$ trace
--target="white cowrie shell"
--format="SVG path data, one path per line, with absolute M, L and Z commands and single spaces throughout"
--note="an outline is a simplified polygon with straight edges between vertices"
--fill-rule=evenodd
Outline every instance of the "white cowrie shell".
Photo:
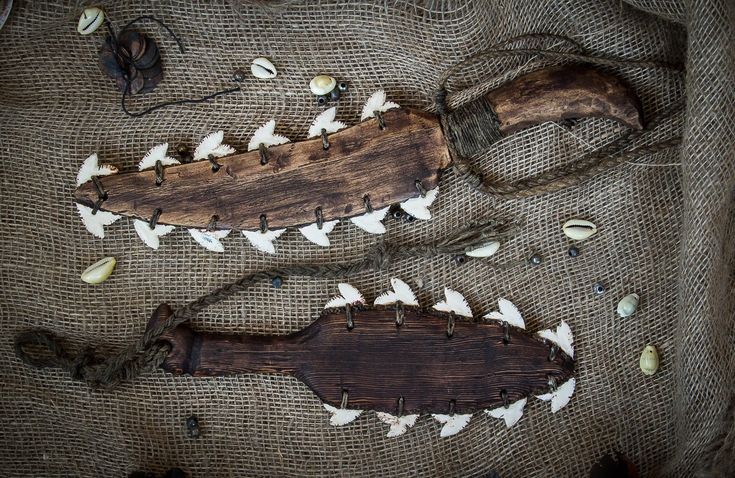
M 103 10 L 97 7 L 89 7 L 84 10 L 79 20 L 77 30 L 82 35 L 87 35 L 96 31 L 104 21 L 104 14 Z
M 81 275 L 81 279 L 85 282 L 91 284 L 98 284 L 106 280 L 111 275 L 116 264 L 116 259 L 113 257 L 105 257 L 86 268 Z
M 597 228 L 595 224 L 589 221 L 580 219 L 569 219 L 562 227 L 564 234 L 572 240 L 582 241 L 587 239 L 597 232 Z
M 643 350 L 641 355 L 639 364 L 641 369 L 644 374 L 649 376 L 655 374 L 659 367 L 659 356 L 656 348 L 652 345 L 647 345 Z
M 310 80 L 310 90 L 316 95 L 324 95 L 328 94 L 335 88 L 336 84 L 336 79 L 330 76 L 326 75 L 319 75 Z
M 258 57 L 253 60 L 251 66 L 251 71 L 254 76 L 261 79 L 271 79 L 277 77 L 277 71 L 273 64 L 266 58 L 262 57 Z
M 500 242 L 496 241 L 493 241 L 475 249 L 469 251 L 465 253 L 467 256 L 474 257 L 488 257 L 496 253 L 500 246 Z
M 634 293 L 628 295 L 621 299 L 617 306 L 617 314 L 621 317 L 626 317 L 630 316 L 635 313 L 639 300 L 639 296 Z

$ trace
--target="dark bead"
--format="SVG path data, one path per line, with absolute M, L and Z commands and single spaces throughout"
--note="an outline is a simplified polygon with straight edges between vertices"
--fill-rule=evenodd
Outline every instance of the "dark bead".
M 330 98 L 332 101 L 336 101 L 339 100 L 340 96 L 340 91 L 338 88 L 334 88 L 330 93 Z
M 543 261 L 542 257 L 538 254 L 534 254 L 529 258 L 529 262 L 533 265 L 540 265 Z
M 348 83 L 346 82 L 341 82 L 338 84 L 338 88 L 340 92 L 346 92 L 348 89 Z
M 283 282 L 282 278 L 279 276 L 275 276 L 274 278 L 273 276 L 271 283 L 273 288 L 280 289 L 283 283 Z
M 457 265 L 461 265 L 465 263 L 466 259 L 466 256 L 463 254 L 459 254 L 461 255 L 456 255 L 452 258 L 453 262 Z
M 593 285 L 593 292 L 597 295 L 601 295 L 605 293 L 606 291 L 604 284 L 600 283 L 596 283 L 594 284 Z
M 198 438 L 200 434 L 199 424 L 198 419 L 195 415 L 191 415 L 193 416 L 188 417 L 186 421 L 187 435 L 191 438 Z
M 407 213 L 404 213 L 404 221 L 408 223 L 414 222 L 416 218 L 413 216 Z
M 572 246 L 568 249 L 568 253 L 570 257 L 575 257 L 579 256 L 580 252 L 580 251 L 577 247 L 573 246 Z
M 171 468 L 165 473 L 164 478 L 186 478 L 186 475 L 187 476 L 185 472 L 179 468 Z
M 391 214 L 394 219 L 399 220 L 403 218 L 403 212 L 399 209 L 394 209 Z
M 242 69 L 237 69 L 233 72 L 232 79 L 233 81 L 238 82 L 242 82 L 245 80 L 246 76 Z
M 185 163 L 191 161 L 192 157 L 192 155 L 191 151 L 188 146 L 189 145 L 183 144 L 179 144 L 176 149 L 178 155 L 179 155 L 181 162 Z
M 326 95 L 318 95 L 317 98 L 317 103 L 320 105 L 325 105 L 329 101 L 329 97 Z

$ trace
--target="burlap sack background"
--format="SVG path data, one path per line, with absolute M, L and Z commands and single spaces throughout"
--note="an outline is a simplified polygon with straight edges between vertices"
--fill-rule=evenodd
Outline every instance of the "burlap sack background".
M 228 85 L 232 71 L 260 55 L 272 57 L 280 76 L 269 82 L 247 79 L 241 92 L 206 104 L 172 108 L 134 120 L 120 113 L 118 95 L 97 67 L 96 53 L 104 35 L 80 36 L 75 32 L 80 6 L 18 2 L 0 36 L 2 286 L 0 356 L 1 407 L 0 466 L 2 476 L 123 476 L 136 468 L 160 472 L 177 465 L 195 476 L 481 476 L 494 468 L 503 476 L 584 476 L 601 455 L 617 449 L 632 459 L 644 475 L 690 476 L 698 470 L 732 470 L 733 339 L 734 121 L 733 3 L 729 0 L 688 2 L 591 0 L 468 2 L 279 2 L 263 5 L 174 1 L 104 6 L 117 26 L 141 14 L 158 16 L 180 35 L 188 51 L 182 55 L 163 31 L 147 26 L 162 47 L 167 77 L 155 93 L 134 104 L 203 95 Z M 222 255 L 202 250 L 183 229 L 163 238 L 159 252 L 146 248 L 125 218 L 109 228 L 103 241 L 86 233 L 71 200 L 76 170 L 90 152 L 130 170 L 151 146 L 161 142 L 195 144 L 207 133 L 224 128 L 228 142 L 243 151 L 256 126 L 276 117 L 279 132 L 301 140 L 318 110 L 307 84 L 312 75 L 325 72 L 350 82 L 352 89 L 338 104 L 338 118 L 353 125 L 367 96 L 380 87 L 402 105 L 429 109 L 438 76 L 450 65 L 504 38 L 528 32 L 551 32 L 570 36 L 596 54 L 687 63 L 687 76 L 628 68 L 615 70 L 635 88 L 649 117 L 686 92 L 687 112 L 662 125 L 660 138 L 684 133 L 685 147 L 630 162 L 579 187 L 546 196 L 514 201 L 492 200 L 471 191 L 449 171 L 443 178 L 433 221 L 414 225 L 388 221 L 388 240 L 425 241 L 485 216 L 525 220 L 525 228 L 488 262 L 474 261 L 458 268 L 447 258 L 402 261 L 384 273 L 366 273 L 348 279 L 371 299 L 387 288 L 389 277 L 399 276 L 414 285 L 424 306 L 439 300 L 445 285 L 463 292 L 477 314 L 492 309 L 498 296 L 510 298 L 522 309 L 531 332 L 568 320 L 577 339 L 578 389 L 569 406 L 553 416 L 547 404 L 532 399 L 520 424 L 507 431 L 502 422 L 477 413 L 466 430 L 451 439 L 439 439 L 439 424 L 424 416 L 403 438 L 386 439 L 386 427 L 368 412 L 348 427 L 334 429 L 316 397 L 295 379 L 260 374 L 204 380 L 153 373 L 111 390 L 92 390 L 56 370 L 37 371 L 21 364 L 12 351 L 13 334 L 37 326 L 63 334 L 71 345 L 96 344 L 101 352 L 118 350 L 141 334 L 151 311 L 163 300 L 178 306 L 248 272 L 280 264 L 355 259 L 378 240 L 343 222 L 331 236 L 333 247 L 323 251 L 291 231 L 277 242 L 278 256 L 266 258 L 233 233 Z M 202 313 L 194 325 L 200 329 L 283 334 L 311 323 L 339 281 L 288 278 L 279 291 L 266 284 Z M 515 135 L 472 158 L 493 178 L 516 179 L 562 164 L 618 135 L 622 129 L 608 120 L 585 120 L 568 129 L 546 123 Z M 598 236 L 582 245 L 582 256 L 571 260 L 559 224 L 574 216 L 589 218 L 601 226 Z M 468 86 L 498 75 L 536 68 L 540 63 L 523 58 L 479 65 L 454 86 Z M 100 286 L 87 286 L 77 277 L 88 264 L 110 254 L 119 260 L 114 276 Z M 637 367 L 644 344 L 655 343 L 663 359 L 659 373 L 645 378 Z M 614 315 L 616 301 L 633 290 L 643 297 L 637 314 L 624 320 Z M 183 422 L 192 412 L 201 418 L 202 438 L 188 440 Z M 544 256 L 544 264 L 503 267 L 536 251 Z M 609 287 L 605 296 L 594 296 L 590 286 L 600 280 Z

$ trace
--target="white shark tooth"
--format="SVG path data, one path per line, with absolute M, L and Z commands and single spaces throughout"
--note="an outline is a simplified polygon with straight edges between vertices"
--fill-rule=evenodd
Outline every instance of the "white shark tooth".
M 150 149 L 143 158 L 138 165 L 139 171 L 155 167 L 157 161 L 161 161 L 163 166 L 176 165 L 181 163 L 179 161 L 171 157 L 167 156 L 168 143 L 163 143 Z
M 205 229 L 198 229 L 192 228 L 187 230 L 193 238 L 202 246 L 207 249 L 214 252 L 224 252 L 224 247 L 220 240 L 228 236 L 231 230 L 219 230 L 209 231 Z
M 441 430 L 440 435 L 442 438 L 454 435 L 460 432 L 469 423 L 472 416 L 471 414 L 455 414 L 451 415 L 437 414 L 432 414 L 432 417 L 444 425 Z
M 76 205 L 79 214 L 87 230 L 96 237 L 100 238 L 104 238 L 104 226 L 110 225 L 122 217 L 111 212 L 98 210 L 94 215 L 92 212 L 92 208 L 76 203 Z
M 403 281 L 397 278 L 392 278 L 391 282 L 393 289 L 392 291 L 388 291 L 375 298 L 374 305 L 388 305 L 393 304 L 399 301 L 404 305 L 417 306 L 419 305 L 414 293 L 408 285 Z
M 299 230 L 306 239 L 322 247 L 328 247 L 330 244 L 327 234 L 331 233 L 334 228 L 339 221 L 336 220 L 324 222 L 320 230 L 317 223 L 299 228 Z
M 326 410 L 331 414 L 330 421 L 331 426 L 341 426 L 346 425 L 350 423 L 360 416 L 363 410 L 354 410 L 339 408 L 332 406 L 328 404 L 324 403 L 323 405 Z
M 77 186 L 80 186 L 89 181 L 96 176 L 104 176 L 117 173 L 118 171 L 117 167 L 108 164 L 99 166 L 98 162 L 99 162 L 97 154 L 95 153 L 85 159 L 78 172 L 76 180 Z
M 434 189 L 427 191 L 425 195 L 409 199 L 401 203 L 400 206 L 405 212 L 418 219 L 425 220 L 431 219 L 431 213 L 428 208 L 435 200 L 438 194 L 438 187 L 434 188 Z
M 202 160 L 207 159 L 211 155 L 215 157 L 222 157 L 233 153 L 236 151 L 231 146 L 222 143 L 224 138 L 224 131 L 217 131 L 206 136 L 200 143 L 194 151 L 193 160 Z
M 472 318 L 473 314 L 469 305 L 464 297 L 460 293 L 448 288 L 444 289 L 446 300 L 438 303 L 432 307 L 436 310 L 446 312 L 452 312 L 460 316 Z
M 336 107 L 332 107 L 324 111 L 317 116 L 310 127 L 308 133 L 308 138 L 318 137 L 322 135 L 322 130 L 325 130 L 325 134 L 330 134 L 345 128 L 346 124 L 340 121 L 335 121 L 336 113 Z
M 575 378 L 571 378 L 566 382 L 558 387 L 552 392 L 537 396 L 537 398 L 546 401 L 551 401 L 551 409 L 552 413 L 555 413 L 568 404 L 574 392 L 576 384 Z
M 171 232 L 175 229 L 175 226 L 169 225 L 157 224 L 152 230 L 150 227 L 149 222 L 138 219 L 134 220 L 134 227 L 139 236 L 143 241 L 147 245 L 152 249 L 157 250 L 160 244 L 159 237 L 167 234 Z
M 382 221 L 385 217 L 390 207 L 385 207 L 385 208 L 374 210 L 365 214 L 351 218 L 350 221 L 364 231 L 373 234 L 384 234 L 386 231 L 385 227 Z
M 390 438 L 397 437 L 404 434 L 409 428 L 413 427 L 419 415 L 418 414 L 398 416 L 395 416 L 385 412 L 377 412 L 378 419 L 387 424 L 390 425 L 390 429 L 386 436 Z
M 361 121 L 368 119 L 373 117 L 376 111 L 380 112 L 384 112 L 390 109 L 396 108 L 400 108 L 400 106 L 394 102 L 386 101 L 386 95 L 384 90 L 378 90 L 369 97 L 363 108 L 361 116 Z
M 364 304 L 365 300 L 361 293 L 352 285 L 345 283 L 339 283 L 338 286 L 341 296 L 337 296 L 328 301 L 324 308 L 327 309 L 344 307 L 348 305 Z
M 270 230 L 263 232 L 259 230 L 253 231 L 242 230 L 241 232 L 256 249 L 263 252 L 271 254 L 275 254 L 275 247 L 273 242 L 287 230 L 286 229 Z
M 469 251 L 465 253 L 467 256 L 480 258 L 484 257 L 488 257 L 496 253 L 499 249 L 501 244 L 497 241 L 492 241 L 474 249 Z
M 510 428 L 518 422 L 522 416 L 524 408 L 527 402 L 526 397 L 511 404 L 507 407 L 503 406 L 490 410 L 485 410 L 485 413 L 494 418 L 503 419 L 505 422 L 507 428 Z
M 488 313 L 483 317 L 496 320 L 503 322 L 506 322 L 511 325 L 525 330 L 525 322 L 517 308 L 513 303 L 501 297 L 498 301 L 499 312 L 495 311 Z
M 552 342 L 559 346 L 559 348 L 572 358 L 574 357 L 573 336 L 570 327 L 563 319 L 557 327 L 555 331 L 548 329 L 537 332 L 539 336 Z
M 288 138 L 284 136 L 275 134 L 276 121 L 272 119 L 261 126 L 255 131 L 248 145 L 247 151 L 253 151 L 259 149 L 260 143 L 267 147 L 283 144 L 290 142 Z

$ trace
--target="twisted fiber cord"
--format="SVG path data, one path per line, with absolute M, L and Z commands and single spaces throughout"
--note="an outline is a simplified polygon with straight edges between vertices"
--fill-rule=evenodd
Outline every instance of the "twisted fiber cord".
M 145 371 L 160 366 L 169 352 L 169 345 L 158 340 L 163 334 L 192 319 L 207 307 L 248 289 L 258 282 L 268 280 L 275 276 L 301 276 L 317 278 L 335 278 L 348 276 L 362 271 L 386 269 L 396 261 L 411 257 L 432 257 L 442 254 L 461 254 L 482 246 L 492 240 L 503 240 L 515 234 L 520 226 L 516 223 L 501 221 L 489 221 L 469 226 L 439 241 L 409 246 L 389 243 L 378 243 L 362 260 L 348 263 L 295 265 L 264 271 L 254 272 L 209 293 L 175 310 L 173 314 L 153 327 L 148 328 L 138 340 L 119 353 L 105 357 L 97 357 L 89 347 L 74 355 L 67 351 L 58 337 L 48 331 L 36 330 L 19 333 L 15 338 L 15 353 L 25 363 L 36 368 L 60 368 L 67 371 L 74 379 L 84 381 L 93 386 L 113 386 L 123 381 L 133 379 Z M 37 356 L 26 349 L 31 346 L 40 346 L 46 349 L 44 356 Z

